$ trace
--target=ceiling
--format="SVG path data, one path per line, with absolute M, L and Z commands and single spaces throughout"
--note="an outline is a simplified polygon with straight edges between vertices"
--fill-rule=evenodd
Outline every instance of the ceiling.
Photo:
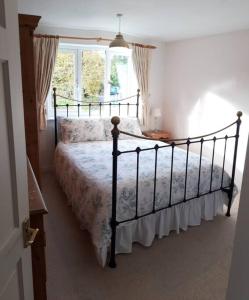
M 42 16 L 41 24 L 51 26 L 67 28 L 73 28 L 89 30 L 101 30 L 113 32 L 117 31 L 117 24 L 116 13 L 123 13 L 121 31 L 125 34 L 148 39 L 162 41 L 167 41 L 183 39 L 203 36 L 234 31 L 238 30 L 249 29 L 249 0 L 18 0 L 19 12 L 29 14 L 34 14 Z

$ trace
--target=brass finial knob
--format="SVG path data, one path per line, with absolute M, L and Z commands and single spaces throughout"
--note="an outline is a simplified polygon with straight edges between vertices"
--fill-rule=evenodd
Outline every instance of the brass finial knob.
M 242 111 L 239 111 L 238 110 L 237 115 L 239 118 L 243 115 Z
M 114 116 L 113 118 L 112 116 L 111 123 L 115 126 L 117 126 L 120 122 L 120 118 L 118 116 Z

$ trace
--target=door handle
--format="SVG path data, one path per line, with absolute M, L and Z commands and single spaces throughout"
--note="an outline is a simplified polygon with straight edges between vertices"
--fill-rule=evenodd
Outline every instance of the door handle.
M 26 248 L 31 245 L 32 245 L 35 240 L 36 237 L 39 230 L 38 228 L 34 229 L 30 227 L 30 222 L 29 218 L 26 218 L 23 223 L 23 235 L 24 247 Z

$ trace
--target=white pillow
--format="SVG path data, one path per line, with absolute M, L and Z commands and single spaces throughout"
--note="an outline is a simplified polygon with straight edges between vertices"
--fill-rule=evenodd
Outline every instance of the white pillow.
M 65 118 L 60 120 L 60 124 L 59 124 L 61 136 L 61 140 L 65 143 L 74 143 L 88 141 L 95 141 L 106 140 L 103 121 L 98 118 L 76 119 L 74 119 Z
M 140 127 L 139 122 L 137 118 L 121 117 L 120 120 L 118 127 L 119 130 L 128 132 L 129 133 L 136 135 L 141 136 L 142 134 Z M 111 131 L 113 128 L 114 127 L 112 123 L 111 122 L 111 118 L 105 118 L 104 120 L 103 118 L 104 124 L 104 129 L 107 141 L 108 140 L 112 140 L 112 136 Z M 132 137 L 128 135 L 123 134 L 119 134 L 119 139 L 123 140 L 128 139 L 132 139 Z

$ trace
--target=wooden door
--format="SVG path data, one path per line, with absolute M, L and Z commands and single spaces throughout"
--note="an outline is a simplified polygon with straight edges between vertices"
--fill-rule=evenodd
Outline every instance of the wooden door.
M 33 299 L 33 292 L 30 247 L 24 249 L 23 232 L 23 221 L 29 216 L 28 202 L 27 179 L 27 167 L 25 141 L 22 92 L 19 42 L 17 6 L 16 0 L 0 0 L 0 300 L 16 300 L 16 299 L 29 300 Z

